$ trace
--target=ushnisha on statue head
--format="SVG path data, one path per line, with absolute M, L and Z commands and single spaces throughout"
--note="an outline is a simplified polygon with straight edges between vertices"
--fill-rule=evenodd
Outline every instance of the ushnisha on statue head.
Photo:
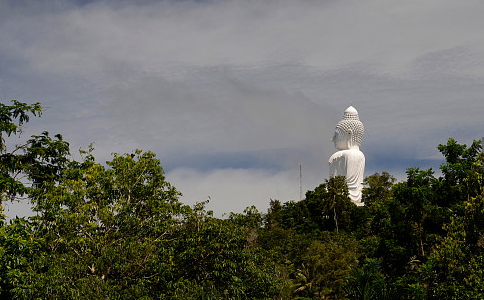
M 357 148 L 358 150 L 361 143 L 364 132 L 364 127 L 362 123 L 359 119 L 358 112 L 352 105 L 346 109 L 344 113 L 343 120 L 339 122 L 336 126 L 335 133 L 332 140 L 335 144 L 335 148 L 342 150 Z

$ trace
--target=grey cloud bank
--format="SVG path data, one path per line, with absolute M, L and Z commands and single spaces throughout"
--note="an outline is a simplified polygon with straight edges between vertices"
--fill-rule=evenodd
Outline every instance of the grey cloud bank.
M 482 37 L 484 3 L 477 1 L 456 2 L 452 1 L 252 1 L 232 0 L 228 1 L 88 1 L 53 1 L 43 5 L 33 1 L 5 1 L 0 4 L 0 96 L 2 101 L 16 99 L 26 102 L 40 101 L 47 109 L 42 118 L 31 123 L 27 133 L 37 133 L 42 130 L 63 134 L 76 150 L 95 141 L 96 155 L 102 161 L 109 160 L 111 152 L 129 152 L 137 148 L 154 151 L 162 161 L 170 181 L 185 194 L 181 200 L 189 204 L 211 197 L 210 207 L 219 214 L 240 210 L 254 204 L 264 211 L 272 197 L 284 201 L 299 198 L 299 163 L 304 167 L 304 189 L 312 189 L 328 177 L 327 159 L 334 151 L 331 139 L 335 125 L 350 104 L 357 109 L 366 129 L 361 148 L 367 158 L 366 176 L 384 170 L 402 177 L 406 167 L 439 167 L 441 157 L 435 147 L 452 137 L 465 144 L 483 136 L 484 44 Z

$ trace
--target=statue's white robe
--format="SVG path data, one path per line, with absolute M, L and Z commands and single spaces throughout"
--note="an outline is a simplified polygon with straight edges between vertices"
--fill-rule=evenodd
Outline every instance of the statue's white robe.
M 364 205 L 361 201 L 363 185 L 365 162 L 365 155 L 358 149 L 339 150 L 331 156 L 329 160 L 330 172 L 330 177 L 341 176 L 345 176 L 348 187 L 350 199 L 357 205 L 361 206 Z

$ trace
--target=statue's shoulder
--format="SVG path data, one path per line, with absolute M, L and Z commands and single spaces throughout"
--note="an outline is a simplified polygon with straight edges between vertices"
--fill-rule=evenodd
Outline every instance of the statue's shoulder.
M 364 160 L 364 156 L 363 152 L 358 149 L 359 150 L 347 150 L 351 152 L 352 153 L 347 155 L 349 155 L 360 158 L 363 158 Z
M 364 153 L 357 149 L 351 149 L 349 150 L 344 150 L 347 151 L 344 156 L 346 156 L 348 161 L 352 163 L 360 162 L 364 162 L 365 160 L 365 158 Z

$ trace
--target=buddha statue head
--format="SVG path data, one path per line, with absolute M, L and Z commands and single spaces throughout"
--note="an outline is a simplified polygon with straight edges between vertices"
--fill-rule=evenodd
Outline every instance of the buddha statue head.
M 359 119 L 358 112 L 354 107 L 351 106 L 346 109 L 344 113 L 343 120 L 339 122 L 336 126 L 335 133 L 332 139 L 337 149 L 341 150 L 354 149 L 354 148 L 359 149 L 364 132 L 364 127 L 362 123 Z

